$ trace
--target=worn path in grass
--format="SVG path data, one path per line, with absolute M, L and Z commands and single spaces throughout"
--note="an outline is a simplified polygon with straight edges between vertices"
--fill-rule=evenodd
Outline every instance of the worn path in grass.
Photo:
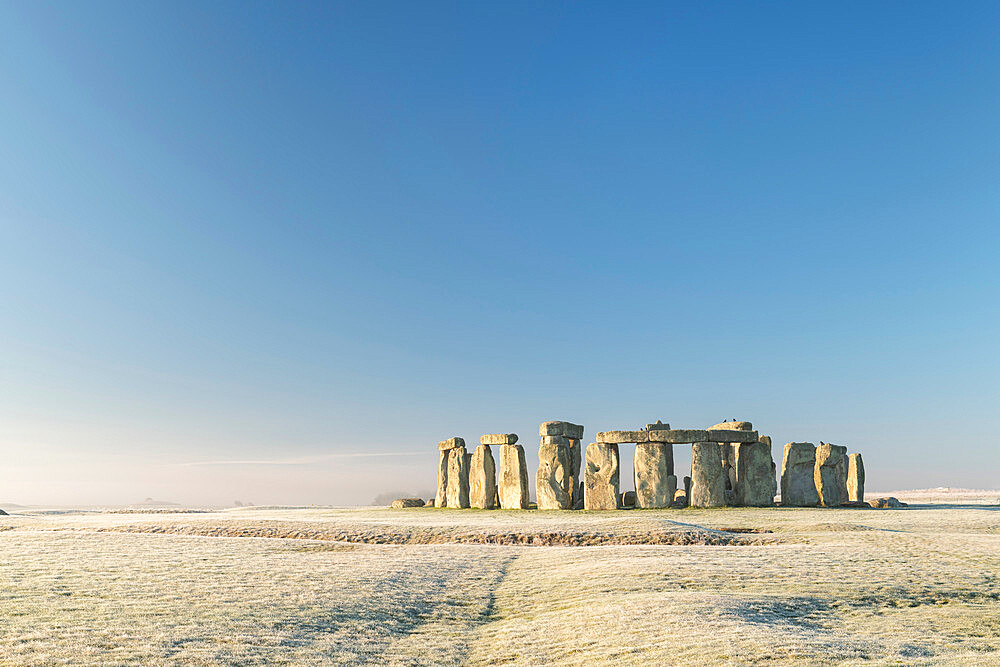
M 1000 655 L 1000 508 L 931 506 L 900 510 L 740 509 L 587 513 L 358 509 L 258 509 L 200 514 L 55 514 L 0 517 L 0 570 L 0 662 L 251 664 L 257 663 L 524 664 L 753 663 L 757 662 L 997 664 Z M 573 547 L 419 543 L 412 535 L 434 536 L 430 542 L 509 534 L 613 536 L 634 541 L 666 535 L 723 536 L 747 541 Z M 401 544 L 343 543 L 329 537 L 346 531 L 354 536 L 406 537 Z M 767 533 L 727 532 L 723 530 L 771 530 Z

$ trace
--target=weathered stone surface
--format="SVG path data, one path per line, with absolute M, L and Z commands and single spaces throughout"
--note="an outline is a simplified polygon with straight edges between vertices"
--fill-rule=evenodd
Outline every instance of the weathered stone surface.
M 788 506 L 808 507 L 818 505 L 820 501 L 816 487 L 815 476 L 816 448 L 812 443 L 800 442 L 790 442 L 785 445 L 781 474 L 781 505 Z
M 633 508 L 637 506 L 636 501 L 636 493 L 633 491 L 626 491 L 621 494 L 621 507 Z
M 392 509 L 410 508 L 419 507 L 423 507 L 425 504 L 423 500 L 419 498 L 402 498 L 394 500 L 391 504 Z
M 429 499 L 426 504 L 427 507 L 435 507 L 435 499 Z
M 570 454 L 570 476 L 571 506 L 574 510 L 582 507 L 582 497 L 579 492 L 579 487 L 581 480 L 580 476 L 583 454 L 581 440 L 574 438 L 568 438 Z
M 521 445 L 502 445 L 499 452 L 500 462 L 498 487 L 500 507 L 504 509 L 527 509 L 529 502 L 529 481 L 524 451 Z
M 647 431 L 647 437 L 649 442 L 659 442 L 671 444 L 682 444 L 705 441 L 709 438 L 706 430 L 678 429 L 655 429 Z
M 723 429 L 708 429 L 708 441 L 723 443 L 749 443 L 758 442 L 759 438 L 759 434 L 755 431 Z
M 691 507 L 716 507 L 725 505 L 725 482 L 718 442 L 699 442 L 692 445 L 692 474 L 690 502 Z
M 642 508 L 667 508 L 673 501 L 673 491 L 669 489 L 668 478 L 673 476 L 673 448 L 671 444 L 653 443 L 641 443 L 636 445 L 634 461 L 634 480 L 637 500 L 636 506 Z M 674 477 L 674 490 L 676 490 L 676 477 Z
M 464 446 L 448 450 L 448 466 L 446 506 L 452 508 L 466 508 L 470 507 L 469 496 L 469 458 Z
M 438 444 L 439 450 L 448 450 L 459 447 L 465 447 L 465 442 L 463 438 L 459 437 L 453 437 L 448 439 L 440 441 Z
M 683 479 L 685 499 L 685 506 L 689 506 L 691 497 L 691 489 L 692 481 L 690 476 L 685 476 Z
M 658 420 L 655 424 L 646 424 L 646 431 L 659 430 L 670 430 L 670 425 Z
M 759 442 L 765 443 L 768 447 L 772 447 L 772 441 L 770 436 L 764 435 L 759 435 Z
M 880 509 L 895 508 L 908 507 L 908 504 L 900 501 L 894 497 L 882 497 L 867 503 L 873 508 Z
M 735 480 L 732 485 L 735 504 L 739 506 L 762 507 L 774 505 L 774 476 L 770 448 L 766 443 L 756 442 L 754 443 L 741 443 L 735 446 L 735 460 L 732 468 L 735 472 Z
M 864 502 L 865 471 L 861 453 L 853 453 L 848 456 L 848 473 L 847 484 L 848 500 L 858 502 Z
M 445 507 L 446 503 L 448 486 L 449 450 L 439 450 L 439 459 L 437 485 L 436 497 L 435 499 L 437 507 Z
M 536 501 L 539 510 L 556 509 L 572 509 L 572 496 L 570 487 L 571 479 L 571 464 L 569 447 L 565 444 L 541 444 L 539 450 L 539 466 L 536 476 Z
M 814 471 L 815 485 L 821 506 L 835 507 L 848 500 L 846 485 L 846 447 L 828 444 L 821 444 L 816 449 L 816 459 Z
M 476 448 L 472 456 L 470 470 L 470 506 L 481 509 L 494 509 L 497 492 L 496 481 L 496 468 L 494 459 L 489 445 L 482 444 Z
M 481 444 L 488 445 L 494 445 L 515 444 L 518 440 L 517 434 L 511 433 L 501 433 L 499 434 L 486 434 L 481 436 L 480 440 Z
M 847 447 L 843 446 L 831 445 L 831 447 L 840 447 L 842 454 L 835 468 L 841 502 L 842 504 L 849 501 L 848 494 L 847 482 L 848 474 L 848 460 Z
M 562 445 L 569 446 L 569 441 L 570 439 L 564 436 L 541 436 L 541 444 Z
M 571 438 L 580 439 L 583 437 L 584 426 L 562 421 L 551 421 L 540 424 L 539 433 L 540 436 L 563 436 Z
M 584 487 L 584 507 L 588 510 L 609 510 L 618 508 L 619 494 L 619 449 L 617 443 L 594 443 L 587 445 L 585 456 Z
M 597 433 L 596 438 L 597 443 L 602 444 L 639 443 L 644 443 L 649 441 L 649 431 L 608 431 Z
M 733 430 L 752 431 L 753 429 L 751 422 L 741 421 L 728 421 L 709 427 L 710 430 L 719 429 Z
M 573 499 L 573 509 L 584 509 L 584 483 L 581 478 L 581 481 L 577 484 Z
M 676 475 L 667 475 L 667 486 L 668 494 L 671 500 L 671 505 L 673 504 L 676 498 L 677 490 L 677 483 L 678 481 Z

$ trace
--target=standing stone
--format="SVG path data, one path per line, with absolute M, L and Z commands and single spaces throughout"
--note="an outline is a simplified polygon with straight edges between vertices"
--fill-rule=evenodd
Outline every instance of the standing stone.
M 847 501 L 846 476 L 846 447 L 828 444 L 821 444 L 816 450 L 816 458 L 814 470 L 814 478 L 820 504 L 826 507 L 836 507 Z
M 754 443 L 740 443 L 735 446 L 735 479 L 733 486 L 735 504 L 739 506 L 764 507 L 773 505 L 774 495 L 773 491 L 774 485 L 773 463 L 770 452 L 770 448 L 764 441 Z
M 618 509 L 619 504 L 619 449 L 617 444 L 592 443 L 586 448 L 585 459 L 584 486 L 584 507 L 588 510 L 607 510 Z
M 539 449 L 539 466 L 536 476 L 536 496 L 537 506 L 539 510 L 554 509 L 572 509 L 571 478 L 571 464 L 569 447 L 563 436 L 563 442 L 543 442 Z M 553 438 L 559 438 L 562 436 L 549 436 Z
M 470 507 L 469 496 L 469 457 L 464 446 L 449 450 L 448 472 L 447 507 L 456 508 L 466 508 Z
M 692 481 L 690 476 L 685 476 L 683 479 L 684 486 L 685 500 L 685 505 L 690 507 Z
M 496 471 L 495 462 L 489 445 L 482 444 L 476 448 L 472 456 L 470 470 L 470 506 L 481 509 L 494 509 L 497 491 L 496 484 Z
M 815 476 L 816 448 L 812 443 L 800 442 L 790 442 L 785 445 L 781 474 L 781 502 L 783 506 L 809 507 L 818 505 L 820 501 L 816 486 Z
M 677 492 L 677 477 L 674 475 L 667 475 L 667 488 L 669 496 L 671 500 L 671 505 L 673 504 L 676 498 Z
M 523 447 L 519 444 L 512 445 L 501 445 L 500 450 L 500 466 L 498 487 L 500 507 L 504 509 L 527 509 L 529 504 L 529 485 L 527 469 Z
M 714 442 L 699 442 L 692 445 L 692 471 L 691 494 L 688 505 L 695 507 L 717 507 L 725 505 L 725 482 L 719 449 L 719 444 Z
M 671 444 L 653 443 L 641 443 L 636 445 L 634 460 L 634 480 L 637 500 L 636 506 L 640 508 L 668 508 L 673 501 L 673 493 L 668 484 L 668 478 L 673 476 L 673 448 Z M 674 477 L 674 492 L 676 489 L 676 477 Z
M 584 509 L 584 482 L 581 480 L 578 484 L 575 491 L 573 500 L 574 502 L 573 509 Z
M 861 453 L 854 453 L 849 455 L 848 460 L 848 475 L 847 488 L 849 501 L 858 502 L 864 502 L 865 471 Z
M 839 446 L 842 451 L 842 455 L 836 466 L 837 479 L 841 504 L 848 502 L 849 495 L 847 482 L 848 480 L 848 458 L 846 446 Z M 838 447 L 835 444 L 831 447 Z
M 567 438 L 570 455 L 570 484 L 571 508 L 576 509 L 578 504 L 582 504 L 582 497 L 579 497 L 578 489 L 581 478 L 580 474 L 582 463 L 582 448 L 581 441 L 576 438 Z
M 448 482 L 449 456 L 450 450 L 439 450 L 439 462 L 437 484 L 437 490 L 435 500 L 435 507 L 445 507 L 447 504 L 446 500 L 447 496 Z

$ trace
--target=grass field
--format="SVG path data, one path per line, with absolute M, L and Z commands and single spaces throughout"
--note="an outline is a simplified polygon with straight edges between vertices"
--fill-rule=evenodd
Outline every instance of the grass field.
M 197 513 L 28 512 L 0 517 L 0 661 L 5 663 L 164 664 L 348 663 L 427 664 L 743 664 L 767 662 L 994 665 L 1000 663 L 1000 506 L 938 503 L 897 510 L 801 509 L 790 508 L 600 512 L 259 508 Z

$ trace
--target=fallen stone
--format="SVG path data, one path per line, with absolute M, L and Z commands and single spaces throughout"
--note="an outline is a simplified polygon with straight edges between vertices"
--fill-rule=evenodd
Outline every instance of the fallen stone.
M 572 509 L 570 458 L 569 448 L 567 444 L 543 444 L 539 447 L 539 466 L 536 476 L 536 500 L 539 510 L 564 509 Z
M 668 485 L 668 478 L 673 477 L 674 489 L 676 491 L 676 479 L 673 475 L 673 448 L 671 444 L 653 443 L 641 443 L 636 446 L 634 461 L 634 472 L 635 494 L 637 498 L 636 506 L 642 508 L 666 508 L 673 502 L 673 492 Z
M 517 434 L 511 433 L 501 433 L 499 434 L 486 434 L 481 436 L 480 440 L 481 444 L 488 445 L 496 445 L 515 444 L 518 440 Z
M 790 442 L 785 445 L 783 459 L 781 475 L 781 502 L 783 506 L 809 507 L 818 505 L 820 501 L 816 487 L 815 476 L 816 448 L 812 443 L 800 442 Z
M 499 454 L 500 463 L 498 487 L 500 507 L 504 509 L 527 509 L 529 504 L 529 484 L 528 475 L 523 447 L 518 444 L 501 446 Z
M 470 468 L 470 505 L 475 508 L 484 509 L 494 509 L 497 492 L 495 462 L 489 445 L 481 444 L 475 451 L 472 456 Z
M 466 508 L 470 507 L 469 496 L 469 458 L 464 446 L 449 450 L 448 467 L 447 507 L 454 508 Z
M 717 507 L 725 505 L 725 483 L 718 442 L 699 442 L 692 445 L 692 467 L 690 505 L 694 507 Z
M 865 471 L 861 453 L 853 453 L 848 456 L 847 492 L 849 501 L 860 502 L 864 502 Z
M 732 484 L 735 504 L 739 506 L 756 507 L 766 507 L 774 504 L 774 478 L 770 447 L 762 442 L 737 444 L 735 450 L 735 458 L 732 469 L 735 473 L 735 480 Z
M 585 455 L 584 488 L 584 507 L 588 510 L 610 510 L 618 508 L 619 496 L 619 450 L 617 444 L 596 442 L 588 445 Z
M 436 507 L 445 507 L 447 503 L 448 477 L 450 450 L 439 450 L 439 459 L 436 498 Z
M 425 505 L 424 501 L 419 498 L 402 498 L 394 500 L 391 504 L 391 507 L 395 509 L 422 507 Z
M 647 437 L 649 442 L 659 442 L 671 444 L 684 444 L 704 441 L 708 441 L 708 432 L 704 430 L 678 429 L 655 429 L 647 431 Z
M 465 447 L 465 442 L 463 438 L 459 437 L 453 437 L 448 439 L 440 441 L 438 444 L 439 450 L 448 450 L 459 447 Z
M 598 444 L 644 443 L 649 441 L 649 431 L 608 431 L 597 433 L 596 440 Z
M 873 508 L 880 509 L 908 507 L 908 504 L 900 501 L 894 497 L 882 497 L 867 503 Z
M 827 507 L 835 507 L 848 500 L 846 492 L 846 447 L 828 444 L 821 444 L 816 449 L 816 461 L 814 471 L 814 481 L 821 505 Z

